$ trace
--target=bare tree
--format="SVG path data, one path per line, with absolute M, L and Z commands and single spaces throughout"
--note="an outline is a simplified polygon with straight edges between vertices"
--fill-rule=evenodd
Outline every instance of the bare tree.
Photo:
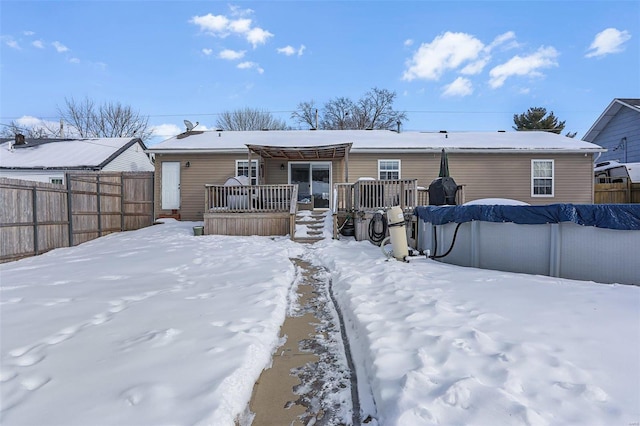
M 220 129 L 234 131 L 263 130 L 286 130 L 289 128 L 285 121 L 273 117 L 271 113 L 267 111 L 246 107 L 247 108 L 222 112 L 217 120 L 216 125 Z
M 318 120 L 318 110 L 313 99 L 311 101 L 299 103 L 295 111 L 291 115 L 291 119 L 295 120 L 300 124 L 304 123 L 308 125 L 311 129 L 317 129 L 319 125 Z
M 0 130 L 0 136 L 5 137 L 15 137 L 15 135 L 20 134 L 24 135 L 27 139 L 36 139 L 53 138 L 61 136 L 59 128 L 55 128 L 48 123 L 43 121 L 37 124 L 29 125 L 20 124 L 16 121 L 12 121 Z
M 393 110 L 393 103 L 397 94 L 386 89 L 379 89 L 374 87 L 371 91 L 367 92 L 364 97 L 359 100 L 358 105 L 359 107 L 357 112 L 359 116 L 359 128 L 382 129 L 392 129 L 396 127 L 398 122 L 406 121 L 407 117 L 405 112 L 401 112 Z
M 340 97 L 331 100 L 325 104 L 323 111 L 323 116 L 321 122 L 321 128 L 328 130 L 337 130 L 352 129 L 356 128 L 353 122 L 353 113 L 355 109 L 355 104 L 349 99 L 344 97 Z
M 340 97 L 329 100 L 324 106 L 319 128 L 330 130 L 341 129 L 395 129 L 398 122 L 407 121 L 407 116 L 405 112 L 397 111 L 392 108 L 397 94 L 388 90 L 374 87 L 356 102 L 346 97 Z M 299 103 L 296 110 L 292 113 L 292 117 L 300 123 L 305 123 L 316 129 L 316 111 L 314 101 Z
M 73 98 L 69 99 L 65 98 L 65 104 L 63 108 L 58 107 L 58 113 L 63 120 L 68 123 L 70 130 L 69 134 L 78 137 L 136 137 L 145 140 L 153 133 L 148 124 L 148 117 L 141 115 L 130 107 L 117 102 L 110 102 L 97 106 L 93 100 L 85 98 L 81 101 L 77 101 Z

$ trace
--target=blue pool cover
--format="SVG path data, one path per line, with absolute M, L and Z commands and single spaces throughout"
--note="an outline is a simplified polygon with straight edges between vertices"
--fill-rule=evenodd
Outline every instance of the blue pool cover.
M 573 222 L 579 225 L 620 230 L 640 230 L 640 204 L 601 204 L 595 205 L 554 204 L 538 206 L 503 205 L 470 205 L 448 206 L 420 206 L 415 208 L 414 214 L 425 222 L 429 222 L 435 225 L 440 225 L 453 222 L 460 223 L 475 221 L 500 222 L 510 222 L 518 224 L 542 224 L 568 222 Z

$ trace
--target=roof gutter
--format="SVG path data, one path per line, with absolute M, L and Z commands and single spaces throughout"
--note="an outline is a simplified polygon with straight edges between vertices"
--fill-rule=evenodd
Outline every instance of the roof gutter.
M 592 153 L 607 152 L 606 148 L 587 148 L 579 149 L 551 148 L 541 148 L 537 149 L 527 148 L 454 148 L 445 147 L 447 153 L 485 153 L 505 154 L 524 153 L 528 152 L 535 153 L 559 153 L 563 154 L 574 153 Z M 149 149 L 144 152 L 156 154 L 201 154 L 205 153 L 214 154 L 246 154 L 247 149 L 227 149 L 221 148 L 217 149 L 205 148 L 194 148 L 192 149 L 163 149 L 159 150 Z M 397 153 L 395 154 L 408 153 L 414 154 L 423 153 L 441 153 L 442 147 L 416 148 L 405 148 L 392 147 L 388 148 L 352 148 L 350 153 Z
M 571 153 L 590 153 L 607 152 L 606 148 L 585 148 L 581 149 L 549 148 L 469 148 L 440 147 L 418 148 L 396 148 L 353 148 L 350 152 L 355 153 L 441 153 L 443 148 L 449 153 L 500 154 L 544 153 L 568 154 Z

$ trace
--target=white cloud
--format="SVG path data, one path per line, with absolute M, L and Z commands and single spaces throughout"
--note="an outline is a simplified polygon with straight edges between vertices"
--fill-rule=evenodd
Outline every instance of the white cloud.
M 288 56 L 294 55 L 296 51 L 292 46 L 288 45 L 280 49 L 279 47 L 277 50 L 277 52 L 285 55 Z
M 460 73 L 466 75 L 476 75 L 480 73 L 484 68 L 490 60 L 490 56 L 488 56 L 473 62 L 467 65 L 460 70 Z
M 225 16 L 221 15 L 213 15 L 210 13 L 203 16 L 194 16 L 189 22 L 194 24 L 200 27 L 200 30 L 205 32 L 211 35 L 221 37 L 226 37 L 228 34 L 229 19 Z
M 74 57 L 69 60 L 70 63 L 74 63 L 76 64 L 80 63 L 80 59 L 75 57 Z
M 468 79 L 463 77 L 459 77 L 450 84 L 445 86 L 442 95 L 444 97 L 452 97 L 457 96 L 462 97 L 470 95 L 473 93 L 473 89 L 471 81 Z
M 472 61 L 476 60 L 484 48 L 484 44 L 479 40 L 471 35 L 464 33 L 457 33 L 447 32 L 435 38 L 431 43 L 423 43 L 414 54 L 412 58 L 406 62 L 407 68 L 402 76 L 403 80 L 411 81 L 415 79 L 438 80 L 443 73 L 448 70 L 457 68 L 467 61 Z
M 31 31 L 23 31 L 23 35 L 27 36 L 31 36 L 35 35 L 35 32 Z
M 413 45 L 414 44 L 414 40 L 410 39 L 408 39 L 404 41 L 404 46 L 409 47 Z
M 282 48 L 278 48 L 277 51 L 278 53 L 283 54 L 287 56 L 291 56 L 295 54 L 299 55 L 297 56 L 302 56 L 304 51 L 306 49 L 306 45 L 302 45 L 297 49 L 292 46 L 288 45 Z
M 33 46 L 40 49 L 44 49 L 44 43 L 40 40 L 35 40 L 37 41 L 33 41 L 32 44 Z
M 160 124 L 162 125 L 152 126 L 150 127 L 154 137 L 170 138 L 179 134 L 183 132 L 183 129 L 174 124 Z
M 236 33 L 243 34 L 248 32 L 251 30 L 251 26 L 252 20 L 250 19 L 236 19 L 238 20 L 233 20 L 229 21 L 229 29 L 234 32 Z
M 591 44 L 585 57 L 589 58 L 592 57 L 601 57 L 609 54 L 622 52 L 624 48 L 623 44 L 628 41 L 631 37 L 630 33 L 626 30 L 620 31 L 614 28 L 608 28 L 595 35 L 594 41 Z
M 8 47 L 19 50 L 21 49 L 17 41 L 12 38 L 13 37 L 7 36 L 1 36 L 0 38 Z
M 36 117 L 30 116 L 23 116 L 15 120 L 18 125 L 26 127 L 31 127 L 40 126 L 44 124 L 45 122 L 41 119 Z M 54 122 L 50 122 L 48 123 L 52 123 Z
M 540 47 L 536 52 L 528 56 L 523 57 L 519 56 L 515 56 L 505 63 L 494 67 L 490 72 L 490 79 L 489 84 L 494 89 L 502 86 L 507 78 L 514 76 L 529 76 L 533 77 L 542 76 L 542 73 L 538 70 L 558 66 L 557 59 L 559 53 L 552 47 Z
M 37 130 L 42 130 L 46 133 L 55 132 L 59 130 L 60 124 L 59 122 L 55 121 L 44 120 L 36 117 L 26 115 L 19 118 L 15 120 L 16 124 L 21 128 Z
M 259 44 L 265 44 L 268 39 L 274 35 L 267 31 L 257 27 L 250 30 L 246 35 L 247 41 L 249 41 L 255 49 Z
M 237 60 L 243 58 L 245 55 L 245 51 L 236 51 L 228 49 L 223 49 L 218 55 L 219 59 L 232 60 Z
M 56 50 L 56 51 L 60 53 L 65 52 L 70 50 L 70 49 L 61 43 L 57 41 L 54 41 L 52 44 Z
M 250 15 L 254 13 L 254 10 L 250 9 L 241 9 L 240 6 L 236 5 L 229 5 L 229 8 L 232 16 L 238 17 L 242 17 Z
M 257 63 L 249 61 L 245 61 L 247 62 L 238 63 L 237 68 L 242 69 L 251 69 L 255 68 L 259 74 L 263 74 L 264 73 L 264 69 L 260 67 Z
M 203 48 L 202 51 L 203 54 L 208 56 L 212 54 L 213 52 L 213 50 L 208 48 Z
M 206 15 L 192 17 L 189 22 L 199 27 L 201 31 L 215 37 L 225 38 L 232 34 L 242 37 L 255 48 L 261 44 L 265 44 L 269 38 L 273 37 L 273 34 L 268 31 L 258 27 L 252 27 L 253 21 L 246 17 L 254 12 L 250 9 L 241 9 L 236 6 L 230 6 L 231 14 L 231 18 L 224 15 L 214 15 L 210 13 Z
M 516 36 L 513 31 L 509 31 L 500 35 L 499 35 L 487 46 L 486 50 L 489 52 L 499 46 L 504 46 L 505 50 L 506 49 L 514 48 L 519 46 L 515 40 Z

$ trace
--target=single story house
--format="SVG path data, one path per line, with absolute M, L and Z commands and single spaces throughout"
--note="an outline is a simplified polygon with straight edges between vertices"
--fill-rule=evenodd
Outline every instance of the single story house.
M 255 188 L 252 197 L 258 196 L 261 205 L 247 204 L 247 212 L 266 212 L 268 201 L 292 195 L 272 194 L 279 188 L 294 188 L 297 205 L 291 209 L 331 209 L 354 208 L 344 197 L 354 197 L 349 189 L 359 184 L 361 178 L 370 178 L 373 186 L 395 182 L 402 191 L 413 188 L 409 198 L 396 196 L 395 201 L 401 200 L 408 207 L 426 203 L 413 193 L 428 187 L 438 176 L 442 149 L 447 152 L 450 174 L 463 191 L 463 201 L 500 197 L 519 200 L 530 204 L 593 203 L 593 162 L 604 150 L 600 146 L 548 132 L 402 132 L 382 130 L 296 130 L 292 131 L 192 131 L 183 133 L 151 147 L 146 151 L 155 156 L 155 211 L 158 216 L 173 215 L 184 220 L 203 220 L 213 213 L 246 211 L 231 202 L 238 199 L 223 187 L 231 177 L 242 175 L 250 176 L 249 184 Z
M 149 155 L 145 152 L 147 148 L 140 138 L 93 138 L 71 139 L 26 139 L 18 134 L 15 139 L 0 139 L 0 177 L 61 184 L 65 184 L 65 173 L 71 171 L 154 171 L 154 164 Z
M 597 159 L 598 163 L 609 161 L 617 161 L 621 163 L 640 163 L 640 99 L 624 98 L 615 98 L 586 133 L 581 140 L 596 144 L 608 150 Z

